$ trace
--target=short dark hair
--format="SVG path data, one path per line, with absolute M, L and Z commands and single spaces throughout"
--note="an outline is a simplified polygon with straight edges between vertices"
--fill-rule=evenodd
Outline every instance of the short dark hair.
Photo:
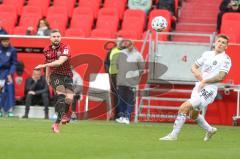
M 58 33 L 56 32 L 61 33 L 59 29 L 52 29 L 50 33 L 50 34 L 54 33 Z
M 228 44 L 229 40 L 229 37 L 227 35 L 223 34 L 219 34 L 218 36 L 217 34 L 217 39 L 220 38 L 226 39 Z
M 8 37 L 2 37 L 1 36 L 0 41 L 9 41 L 11 39 Z

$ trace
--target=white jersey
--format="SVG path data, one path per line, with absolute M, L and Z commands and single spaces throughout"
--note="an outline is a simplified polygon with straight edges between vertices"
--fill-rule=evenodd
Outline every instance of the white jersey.
M 204 80 L 209 79 L 213 77 L 218 75 L 220 71 L 222 71 L 228 73 L 231 67 L 231 60 L 229 56 L 224 52 L 216 55 L 215 52 L 216 51 L 207 51 L 202 54 L 202 55 L 199 59 L 195 61 L 195 64 L 199 66 L 201 71 L 202 77 Z M 215 82 L 215 84 L 210 84 L 208 85 L 212 85 L 212 87 L 217 87 Z
M 215 51 L 205 51 L 199 59 L 195 61 L 195 64 L 199 66 L 201 70 L 202 77 L 204 80 L 207 79 L 211 78 L 218 75 L 220 71 L 222 71 L 228 73 L 231 67 L 231 60 L 227 54 L 225 52 L 215 55 Z M 201 110 L 209 104 L 213 102 L 217 94 L 217 90 L 218 88 L 216 84 L 216 83 L 206 85 L 199 93 L 199 90 L 198 90 L 200 82 L 197 82 L 192 92 L 191 97 L 188 101 L 190 102 L 195 110 Z

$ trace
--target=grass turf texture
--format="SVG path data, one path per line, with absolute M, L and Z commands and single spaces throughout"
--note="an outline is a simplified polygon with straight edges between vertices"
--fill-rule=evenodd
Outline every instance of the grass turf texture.
M 186 124 L 183 129 L 177 141 L 166 142 L 157 140 L 171 131 L 172 124 L 161 124 L 144 123 L 125 125 L 121 125 L 114 122 L 98 121 L 81 121 L 72 123 L 68 125 L 61 125 L 61 130 L 60 134 L 53 134 L 50 129 L 52 122 L 44 120 L 31 120 L 2 118 L 0 121 L 0 159 L 131 159 L 148 159 L 167 158 L 171 159 L 194 158 L 215 159 L 240 158 L 240 131 L 239 127 L 216 126 L 219 130 L 210 142 L 203 142 L 204 131 L 196 125 L 192 125 Z

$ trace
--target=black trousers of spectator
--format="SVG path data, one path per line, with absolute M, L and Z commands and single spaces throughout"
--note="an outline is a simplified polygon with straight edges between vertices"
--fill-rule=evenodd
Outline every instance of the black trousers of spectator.
M 118 86 L 118 100 L 119 98 L 118 107 L 118 117 L 124 117 L 129 119 L 130 121 L 132 110 L 133 112 L 135 102 L 136 100 L 136 89 L 131 87 L 125 86 Z
M 113 114 L 112 119 L 116 119 L 117 118 L 117 114 L 119 113 L 117 110 L 118 99 L 117 84 L 116 86 L 117 82 L 116 80 L 117 78 L 117 74 L 112 74 L 111 76 L 110 74 L 110 79 L 111 95 L 111 100 L 112 108 L 113 112 L 111 113 Z
M 28 114 L 29 110 L 31 105 L 36 104 L 38 104 L 42 102 L 44 106 L 44 109 L 45 113 L 48 113 L 49 99 L 48 93 L 42 93 L 41 95 L 37 95 L 27 94 L 25 102 L 26 107 L 25 108 L 26 113 Z

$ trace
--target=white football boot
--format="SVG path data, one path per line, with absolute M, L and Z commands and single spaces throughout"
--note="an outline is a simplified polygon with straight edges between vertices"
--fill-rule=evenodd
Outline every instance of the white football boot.
M 171 133 L 161 138 L 159 138 L 159 140 L 166 141 L 172 141 L 177 140 L 177 137 L 172 135 Z
M 204 141 L 209 141 L 213 135 L 217 132 L 217 128 L 213 127 L 212 126 L 212 130 L 208 132 L 207 130 L 206 134 L 204 138 Z

